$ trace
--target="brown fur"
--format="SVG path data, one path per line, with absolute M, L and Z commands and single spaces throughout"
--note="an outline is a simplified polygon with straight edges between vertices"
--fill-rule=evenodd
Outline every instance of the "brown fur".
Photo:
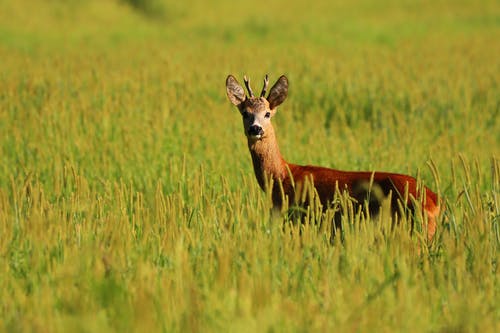
M 270 91 L 268 98 L 245 97 L 241 95 L 244 91 L 233 77 L 229 76 L 226 82 L 228 96 L 244 116 L 244 126 L 252 159 L 255 175 L 260 186 L 264 191 L 268 190 L 267 186 L 269 178 L 273 180 L 272 196 L 274 206 L 282 208 L 284 196 L 288 198 L 289 203 L 299 203 L 297 189 L 308 179 L 312 181 L 323 208 L 327 208 L 335 196 L 336 190 L 347 191 L 359 204 L 363 204 L 369 195 L 365 184 L 379 188 L 385 197 L 390 196 L 390 204 L 391 210 L 394 214 L 399 211 L 398 200 L 411 210 L 415 210 L 415 199 L 421 202 L 423 212 L 427 215 L 427 236 L 430 241 L 436 232 L 436 220 L 440 210 L 437 194 L 426 187 L 418 188 L 416 179 L 407 175 L 383 172 L 359 172 L 343 171 L 317 166 L 302 166 L 286 162 L 280 153 L 273 126 L 262 114 L 266 113 L 275 114 L 276 108 L 286 97 L 288 86 L 287 78 L 282 76 Z M 262 127 L 264 135 L 258 138 L 248 135 L 248 128 L 257 123 Z M 381 201 L 369 202 L 370 210 L 376 213 L 380 207 Z

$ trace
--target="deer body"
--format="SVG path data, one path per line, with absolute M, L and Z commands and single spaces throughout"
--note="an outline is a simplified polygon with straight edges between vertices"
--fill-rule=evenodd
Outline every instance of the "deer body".
M 247 97 L 243 89 L 231 74 L 226 81 L 227 94 L 232 103 L 237 106 L 243 117 L 243 123 L 248 142 L 248 147 L 251 154 L 255 175 L 260 187 L 265 191 L 272 190 L 273 205 L 279 208 L 283 206 L 283 197 L 288 197 L 288 203 L 296 203 L 301 195 L 297 190 L 301 184 L 311 181 L 323 207 L 327 208 L 334 198 L 336 191 L 345 191 L 360 204 L 371 197 L 372 201 L 368 202 L 370 211 L 377 212 L 381 205 L 380 196 L 370 196 L 371 190 L 378 190 L 383 197 L 390 198 L 390 207 L 393 214 L 398 212 L 398 199 L 410 209 L 415 209 L 413 200 L 421 200 L 421 206 L 428 219 L 427 233 L 428 239 L 432 239 L 436 229 L 436 220 L 440 210 L 437 195 L 427 187 L 418 188 L 416 179 L 407 175 L 384 172 L 360 172 L 342 171 L 324 167 L 314 166 L 302 166 L 286 162 L 280 153 L 273 126 L 270 121 L 271 117 L 276 113 L 276 107 L 284 101 L 287 95 L 288 87 L 288 82 L 285 76 L 281 77 L 271 89 L 268 98 L 264 97 L 268 84 L 267 75 L 264 83 L 264 87 L 260 97 L 255 97 L 246 78 L 244 80 L 251 97 Z M 268 188 L 272 178 L 272 188 Z

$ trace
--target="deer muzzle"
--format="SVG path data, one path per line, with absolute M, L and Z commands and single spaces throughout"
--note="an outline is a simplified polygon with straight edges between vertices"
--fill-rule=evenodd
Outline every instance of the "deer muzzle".
M 249 136 L 260 138 L 264 133 L 264 132 L 261 126 L 255 124 L 250 126 L 247 132 Z

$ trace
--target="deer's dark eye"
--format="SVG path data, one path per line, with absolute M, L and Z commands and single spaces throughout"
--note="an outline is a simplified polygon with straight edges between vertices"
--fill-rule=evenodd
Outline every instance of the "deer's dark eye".
M 265 117 L 266 118 L 270 118 L 271 115 L 270 112 L 266 112 Z
M 242 115 L 244 119 L 248 119 L 250 117 L 250 113 L 246 111 L 243 111 Z

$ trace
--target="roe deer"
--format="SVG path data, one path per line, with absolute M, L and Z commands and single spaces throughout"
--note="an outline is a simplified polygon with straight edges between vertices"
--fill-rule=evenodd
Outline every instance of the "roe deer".
M 282 207 L 284 198 L 288 198 L 288 202 L 296 204 L 301 194 L 297 193 L 298 185 L 311 181 L 323 208 L 329 207 L 337 191 L 346 191 L 361 207 L 367 201 L 369 209 L 374 215 L 378 213 L 382 202 L 380 195 L 389 201 L 391 213 L 394 217 L 400 209 L 399 203 L 414 213 L 417 208 L 416 202 L 420 204 L 420 213 L 425 213 L 427 220 L 427 239 L 431 240 L 436 230 L 436 220 L 440 211 L 438 195 L 425 186 L 419 187 L 415 178 L 407 175 L 383 172 L 361 172 L 343 171 L 317 166 L 302 166 L 286 162 L 280 152 L 271 119 L 275 115 L 277 107 L 286 99 L 288 91 L 288 80 L 284 75 L 280 77 L 270 90 L 267 98 L 265 96 L 269 81 L 266 74 L 263 88 L 259 97 L 254 96 L 249 81 L 245 75 L 244 80 L 249 96 L 245 92 L 234 76 L 229 75 L 226 80 L 226 89 L 228 98 L 239 110 L 243 118 L 243 125 L 252 159 L 255 175 L 261 188 L 266 192 L 271 185 L 273 205 L 278 208 Z M 341 220 L 336 219 L 337 229 Z M 379 194 L 370 196 L 370 192 Z

